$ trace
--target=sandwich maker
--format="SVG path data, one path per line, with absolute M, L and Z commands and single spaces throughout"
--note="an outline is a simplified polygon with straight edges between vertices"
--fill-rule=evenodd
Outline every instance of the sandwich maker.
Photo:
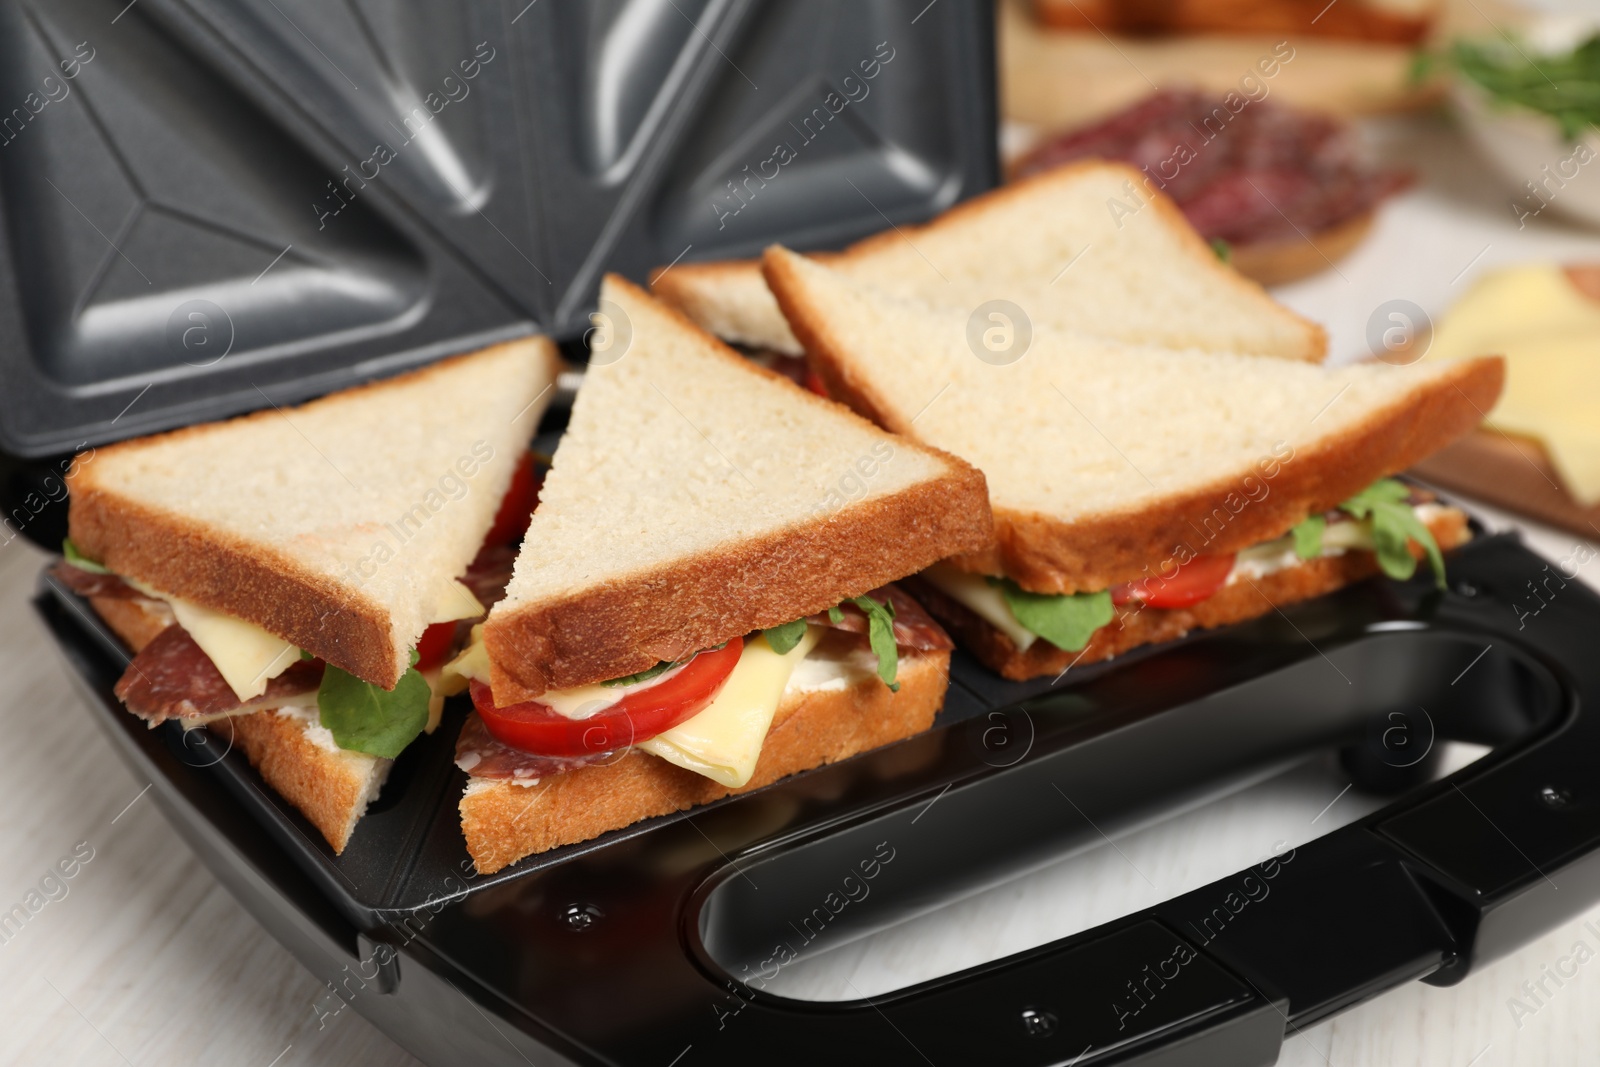
M 752 1052 L 794 1063 L 1272 1064 L 1285 1035 L 1412 978 L 1447 985 L 1600 900 L 1600 721 L 1584 700 L 1600 690 L 1600 596 L 1569 582 L 1532 617 L 1518 602 L 1552 571 L 1515 537 L 1482 533 L 1450 559 L 1452 586 L 1372 580 L 1249 622 L 1029 683 L 1004 682 L 958 651 L 945 708 L 929 733 L 764 788 L 475 875 L 458 828 L 457 714 L 406 751 L 342 857 L 263 783 L 218 728 L 146 730 L 111 694 L 127 654 L 83 602 L 44 576 L 35 603 L 112 745 L 215 876 L 331 991 L 429 1064 L 747 1064 Z M 638 0 L 587 3 L 262 0 L 16 1 L 0 9 L 0 100 L 47 102 L 1 124 L 0 438 L 23 485 L 49 477 L 63 450 L 297 399 L 535 327 L 569 338 L 581 330 L 601 272 L 753 252 L 765 243 L 837 244 L 890 223 L 924 217 L 995 182 L 992 13 L 984 3 Z M 1252 772 L 1316 750 L 1337 750 L 1358 787 L 1396 797 L 1384 809 L 1251 869 L 1091 930 L 881 997 L 841 1003 L 799 1002 L 763 988 L 782 967 L 1086 849 Z M 1490 745 L 1489 755 L 1434 782 L 1440 740 Z M 797 143 L 776 178 L 728 189 L 771 157 L 774 139 Z M 805 126 L 832 88 L 859 97 Z M 1240 909 L 1232 902 L 1268 879 L 1272 902 Z M 406 109 L 432 92 L 443 104 L 430 120 Z M 44 510 L 23 532 L 48 540 Z

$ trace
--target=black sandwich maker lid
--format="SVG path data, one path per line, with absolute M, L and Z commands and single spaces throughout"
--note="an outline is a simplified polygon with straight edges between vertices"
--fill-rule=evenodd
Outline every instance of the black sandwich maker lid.
M 916 12 L 893 0 L 628 0 L 431 3 L 426 0 L 18 0 L 0 9 L 0 450 L 31 458 L 296 400 L 534 329 L 567 339 L 584 331 L 603 271 L 637 278 L 672 262 L 754 255 L 774 240 L 805 248 L 839 245 L 899 222 L 921 219 L 997 182 L 992 12 L 986 2 L 947 0 Z
M 1270 1064 L 1288 1032 L 1413 978 L 1446 985 L 1600 898 L 1600 803 L 1592 783 L 1600 726 L 1582 696 L 1600 691 L 1600 599 L 1574 584 L 1523 628 L 1515 598 L 1545 564 L 1512 537 L 1482 537 L 1451 557 L 1452 588 L 1374 580 L 1248 623 L 1032 683 L 1005 683 L 958 651 L 945 709 L 930 733 L 763 789 L 475 875 L 455 812 L 464 777 L 450 761 L 459 716 L 406 751 L 342 857 L 264 785 L 219 731 L 146 730 L 111 694 L 127 655 L 83 602 L 46 577 L 35 602 L 108 738 L 212 872 L 334 992 L 425 1062 L 623 1064 L 886 1061 L 1027 1064 Z M 0 6 L 0 89 L 27 112 L 0 116 L 0 445 L 35 457 L 309 395 L 536 327 L 566 338 L 582 332 L 600 273 L 754 252 L 769 241 L 826 246 L 930 213 L 995 182 L 992 10 L 973 1 L 513 0 L 452 5 L 361 0 L 58 0 Z M 1252 870 L 1087 932 L 870 1001 L 816 1005 L 765 991 L 776 969 L 1071 853 L 1207 790 L 1210 783 L 1316 749 L 1338 749 L 1361 787 L 1405 794 L 1385 809 Z M 1492 745 L 1491 754 L 1445 779 L 1387 745 L 1397 715 L 1414 735 Z M 1225 903 L 1240 877 L 1273 880 L 1272 906 L 1230 913 Z M 1162 986 L 1131 1010 L 1129 985 L 1152 965 Z M 836 907 L 843 875 L 871 879 L 871 894 Z

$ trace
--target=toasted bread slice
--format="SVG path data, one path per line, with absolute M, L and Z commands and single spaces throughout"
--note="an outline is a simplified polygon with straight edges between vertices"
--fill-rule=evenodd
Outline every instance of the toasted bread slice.
M 1440 448 L 1481 421 L 1499 393 L 1504 371 L 1500 358 L 1405 366 L 1370 363 L 1331 368 L 1249 356 L 1122 345 L 1070 332 L 1035 328 L 1028 347 L 997 353 L 969 341 L 966 316 L 876 291 L 814 261 L 775 247 L 766 253 L 766 277 L 829 392 L 886 427 L 962 456 L 985 472 L 995 515 L 996 541 L 988 551 L 957 562 L 966 569 L 1010 576 L 1026 589 L 1043 593 L 1094 591 L 1141 577 L 1164 560 L 1230 552 L 1277 537 L 1310 514 L 1319 513 Z
M 158 590 L 250 622 L 374 684 L 391 689 L 408 666 L 407 657 L 449 585 L 473 560 L 536 425 L 557 370 L 554 346 L 538 336 L 490 348 L 292 408 L 278 408 L 86 452 L 78 457 L 71 478 L 70 534 L 81 551 L 119 574 L 143 581 Z
M 734 793 L 750 792 L 787 776 L 900 740 L 928 729 L 943 701 L 948 679 L 949 652 L 917 652 L 903 655 L 899 667 L 900 692 L 894 693 L 872 677 L 845 688 L 822 690 L 791 688 L 785 692 L 750 782 L 735 790 L 639 750 L 630 750 L 613 763 L 589 766 L 526 785 L 508 780 L 470 779 L 459 806 L 468 850 L 479 872 L 488 874 L 531 854 L 590 839 L 647 818 L 678 811 Z
M 1256 284 L 1222 263 L 1162 192 L 1146 189 L 1147 176 L 1123 164 L 1093 161 L 1070 164 L 1024 179 L 960 204 L 924 226 L 896 228 L 860 242 L 842 253 L 818 258 L 843 274 L 887 291 L 971 314 L 990 299 L 1005 298 L 1026 307 L 1036 327 L 1048 323 L 1119 340 L 1320 361 L 1327 352 L 1324 329 L 1277 304 Z M 730 341 L 797 355 L 802 348 L 758 274 L 754 261 L 679 265 L 659 274 L 653 290 L 712 332 Z
M 1259 617 L 1276 608 L 1327 594 L 1380 572 L 1374 552 L 1353 550 L 1301 562 L 1256 578 L 1231 582 L 1207 599 L 1187 608 L 1161 609 L 1133 605 L 1120 609 L 1115 620 L 1097 631 L 1082 650 L 1064 651 L 1041 638 L 1023 651 L 1005 633 L 925 580 L 911 579 L 909 584 L 921 602 L 963 647 L 975 655 L 987 666 L 1008 679 L 1021 680 L 1060 674 L 1069 668 L 1099 662 L 1143 646 L 1176 640 L 1195 630 L 1214 628 Z M 1452 507 L 1427 524 L 1440 548 L 1447 551 L 1471 539 L 1465 515 Z
M 498 703 L 533 699 L 546 691 L 621 677 L 750 632 L 795 620 L 921 569 L 946 555 L 980 549 L 991 536 L 983 476 L 955 457 L 892 435 L 739 356 L 671 309 L 619 278 L 607 277 L 600 300 L 614 321 L 613 347 L 592 361 L 523 544 L 506 599 L 495 606 L 484 628 Z
M 355 826 L 382 787 L 393 761 L 338 748 L 319 724 L 315 712 L 287 707 L 225 717 L 208 725 L 223 744 L 241 749 L 267 784 L 299 810 L 322 833 L 336 854 L 343 853 Z M 172 622 L 171 613 L 158 602 L 140 598 L 90 597 L 92 607 L 136 654 Z

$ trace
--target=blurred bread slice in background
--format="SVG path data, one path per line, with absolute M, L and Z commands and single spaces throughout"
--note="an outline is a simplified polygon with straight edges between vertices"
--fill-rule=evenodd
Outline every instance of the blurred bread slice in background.
M 1130 104 L 1156 87 L 1191 85 L 1217 92 L 1239 89 L 1242 78 L 1253 78 L 1284 102 L 1349 115 L 1377 114 L 1428 106 L 1441 100 L 1443 82 L 1412 83 L 1410 76 L 1415 47 L 1424 41 L 1516 24 L 1526 15 L 1506 0 L 1338 0 L 1318 21 L 1314 31 L 1329 21 L 1345 32 L 1335 36 L 1281 27 L 1297 5 L 1201 0 L 1120 4 L 1110 0 L 1036 0 L 1003 0 L 997 5 L 1002 117 L 1048 131 L 1092 121 Z M 1096 14 L 1112 7 L 1144 11 L 1147 18 L 1177 27 L 1209 28 L 1142 35 L 1118 31 L 1132 16 L 1119 15 L 1112 26 Z M 1293 58 L 1268 79 L 1257 64 L 1284 40 L 1293 48 Z M 1221 33 L 1225 16 L 1255 28 Z M 1415 40 L 1400 39 L 1425 20 L 1426 32 Z M 1354 35 L 1364 27 L 1381 38 L 1364 40 Z M 1038 17 L 1047 9 L 1054 27 Z M 1069 29 L 1060 25 L 1068 16 L 1075 20 Z
M 1267 355 L 1315 362 L 1326 354 L 1324 329 L 1277 303 L 1257 285 L 1225 265 L 1167 197 L 1152 189 L 1143 173 L 1123 164 L 1089 161 L 1051 169 L 964 202 L 922 226 L 900 226 L 859 242 L 842 253 L 817 257 L 836 270 L 890 292 L 969 313 L 1000 297 L 1026 306 L 1033 322 L 1123 341 Z M 802 351 L 753 261 L 677 265 L 654 276 L 652 292 L 722 339 L 791 356 Z

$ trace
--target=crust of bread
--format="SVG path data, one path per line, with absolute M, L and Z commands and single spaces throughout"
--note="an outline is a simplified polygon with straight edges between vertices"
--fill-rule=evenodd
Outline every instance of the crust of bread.
M 1458 361 L 1445 376 L 1373 413 L 1362 423 L 1279 460 L 1277 473 L 1262 480 L 1269 493 L 1235 511 L 1225 501 L 1246 499 L 1246 487 L 1237 480 L 1223 480 L 1129 510 L 1068 523 L 1044 514 L 995 508 L 995 541 L 987 549 L 952 560 L 960 569 L 1010 577 L 1026 590 L 1044 593 L 1093 591 L 1143 577 L 1145 569 L 1173 557 L 1179 546 L 1189 546 L 1190 555 L 1233 552 L 1277 537 L 1306 517 L 1332 508 L 1375 480 L 1411 466 L 1476 427 L 1497 399 L 1504 380 L 1504 362 L 1499 356 Z M 893 431 L 913 431 L 888 404 L 851 373 L 847 346 L 822 317 L 800 300 L 791 265 L 779 253 L 769 253 L 764 261 L 771 286 L 830 394 Z
M 116 573 L 133 576 L 163 591 L 248 621 L 373 684 L 392 689 L 400 678 L 399 655 L 389 613 L 381 604 L 264 546 L 253 544 L 177 513 L 146 507 L 100 479 L 91 453 L 77 456 L 67 478 L 70 492 L 69 535 L 81 551 Z M 451 366 L 475 352 L 360 387 L 369 396 L 409 383 L 449 373 Z M 100 456 L 213 431 L 217 423 L 182 428 L 155 437 L 137 439 L 99 449 Z M 243 415 L 222 425 L 282 417 L 275 409 Z M 349 390 L 305 404 L 300 410 L 348 400 Z M 543 337 L 534 339 L 554 361 L 554 350 Z
M 82 474 L 73 481 L 69 517 L 70 536 L 83 552 L 119 574 L 133 575 L 161 590 L 251 622 L 369 682 L 391 688 L 397 683 L 392 625 L 384 607 L 329 578 L 304 570 L 296 560 L 178 514 L 148 507 Z
M 753 791 L 784 777 L 897 741 L 928 729 L 943 702 L 948 680 L 949 652 L 919 652 L 902 657 L 899 675 L 901 690 L 895 694 L 874 678 L 841 690 L 786 693 L 749 784 L 734 790 L 648 754 L 632 750 L 615 763 L 582 768 L 527 787 L 500 780 L 471 790 L 460 802 L 463 832 L 478 873 L 490 874 L 524 857 L 564 845 L 578 843 L 648 818 L 685 809 L 734 793 Z
M 916 572 L 949 555 L 981 549 L 993 539 L 986 482 L 982 474 L 960 458 L 909 438 L 894 443 L 936 458 L 946 466 L 945 473 L 889 496 L 867 499 L 785 530 L 756 537 L 665 566 L 638 571 L 563 599 L 532 602 L 492 614 L 484 629 L 496 699 L 503 704 L 534 699 L 548 691 L 622 677 L 750 632 L 793 621 Z M 702 330 L 677 308 L 664 309 L 744 373 L 756 373 L 783 383 L 797 404 L 821 405 L 834 418 L 859 419 L 857 415 L 803 389 L 781 374 L 755 365 Z
M 1142 189 L 1148 182 L 1146 174 L 1127 164 L 1100 160 L 1084 160 L 1066 164 L 1014 181 L 956 205 L 925 224 L 894 228 L 865 238 L 838 252 L 809 254 L 817 261 L 836 268 L 869 257 L 885 245 L 907 241 L 957 222 L 981 222 L 989 212 L 1055 183 L 1070 184 L 1084 172 L 1109 169 Z M 768 340 L 746 330 L 728 314 L 727 304 L 716 299 L 717 291 L 731 282 L 745 284 L 753 273 L 764 271 L 760 260 L 732 260 L 683 265 L 658 272 L 651 280 L 652 291 L 700 322 L 711 324 L 721 336 L 743 343 Z M 1181 243 L 1183 252 L 1197 267 L 1225 281 L 1231 288 L 1271 301 L 1255 277 L 1220 262 L 1211 246 L 1196 232 L 1173 200 L 1153 187 L 1146 191 L 1149 205 Z M 1319 363 L 1327 354 L 1327 335 L 1324 326 L 1285 311 L 1300 322 L 1305 332 L 1303 348 L 1289 357 Z M 780 295 L 778 304 L 804 349 L 805 343 Z
M 1106 660 L 1141 646 L 1177 640 L 1191 631 L 1217 627 L 1255 618 L 1279 607 L 1326 594 L 1380 572 L 1373 552 L 1357 550 L 1304 562 L 1253 580 L 1233 583 L 1201 603 L 1183 609 L 1123 608 L 1116 620 L 1097 631 L 1083 650 L 1068 653 L 1041 639 L 1020 652 L 1010 637 L 929 583 L 915 578 L 908 583 L 921 603 L 952 635 L 957 643 L 1005 678 L 1018 681 L 1061 673 L 1068 668 Z M 1465 514 L 1454 508 L 1441 512 L 1429 526 L 1442 550 L 1449 550 L 1471 539 Z M 1421 549 L 1413 544 L 1413 554 L 1422 557 Z
M 1234 552 L 1276 537 L 1309 516 L 1336 506 L 1381 477 L 1403 470 L 1471 430 L 1494 404 L 1503 383 L 1503 359 L 1496 357 L 1463 361 L 1455 373 L 1373 415 L 1365 423 L 1295 454 L 1269 482 L 1270 494 L 1233 515 L 1224 500 L 1239 497 L 1240 487 L 1232 481 L 1219 482 L 1131 512 L 1070 524 L 1037 514 L 996 511 L 996 552 L 958 563 L 967 569 L 1008 575 L 1028 590 L 1059 593 L 1097 590 L 1144 576 L 1145 567 L 1173 556 L 1175 545 L 1196 545 L 1198 531 L 1226 520 L 1216 535 L 1199 546 L 1207 555 Z
M 393 761 L 356 752 L 329 749 L 313 742 L 301 718 L 265 710 L 246 715 L 232 716 L 208 727 L 220 735 L 231 733 L 231 743 L 244 751 L 253 767 L 277 793 L 296 807 L 324 836 L 336 854 L 342 853 L 359 819 L 381 787 Z
M 1347 255 L 1367 237 L 1376 219 L 1376 209 L 1371 209 L 1345 221 L 1302 238 L 1230 246 L 1230 263 L 1239 273 L 1265 286 L 1282 285 L 1323 272 Z
M 559 600 L 531 604 L 490 620 L 484 630 L 497 702 L 508 703 L 534 699 L 547 691 L 626 676 L 664 661 L 675 660 L 738 635 L 799 619 L 925 568 L 952 552 L 968 551 L 989 542 L 987 498 L 981 475 L 966 467 L 942 479 L 922 483 L 892 497 L 863 502 L 807 527 L 766 535 Z
M 387 776 L 392 761 L 359 753 L 330 750 L 312 741 L 302 720 L 268 709 L 241 715 L 226 716 L 206 725 L 230 747 L 238 746 L 268 785 L 296 807 L 322 833 L 336 854 L 342 853 L 355 826 Z M 136 654 L 171 622 L 160 613 L 146 609 L 140 600 L 128 598 L 90 597 L 91 606 Z
M 730 287 L 766 289 L 759 259 L 743 259 L 684 264 L 652 271 L 649 284 L 652 294 L 722 340 L 745 345 L 772 346 L 780 339 L 771 335 L 775 323 L 769 321 L 770 307 L 766 303 L 744 304 L 727 300 L 727 291 Z M 798 356 L 803 354 L 797 342 L 776 348 L 783 355 Z M 840 258 L 841 253 L 814 253 L 817 259 L 831 264 Z
M 172 623 L 172 619 L 145 606 L 146 602 L 140 599 L 102 596 L 93 596 L 88 598 L 93 609 L 135 653 L 141 650 Z

